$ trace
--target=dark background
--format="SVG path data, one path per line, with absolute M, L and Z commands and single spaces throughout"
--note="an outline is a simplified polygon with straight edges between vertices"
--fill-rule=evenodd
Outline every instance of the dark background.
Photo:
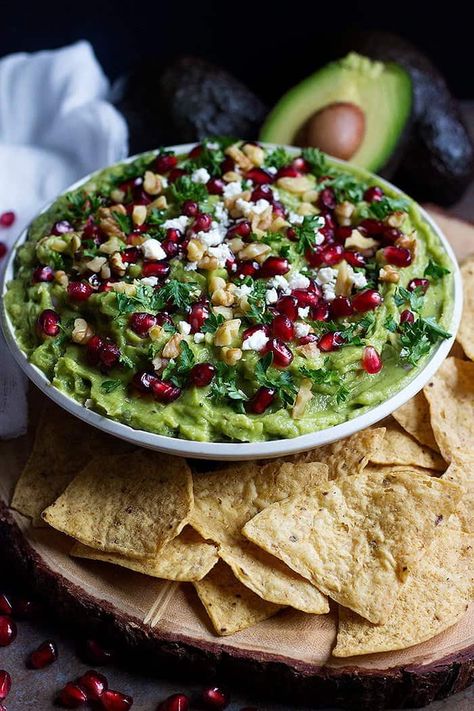
M 381 29 L 399 33 L 425 51 L 446 76 L 451 89 L 458 98 L 474 99 L 474 75 L 472 68 L 473 29 L 468 4 L 458 2 L 430 3 L 413 0 L 349 2 L 342 0 L 314 0 L 310 2 L 276 1 L 272 3 L 243 0 L 181 2 L 177 0 L 136 1 L 77 0 L 61 2 L 8 0 L 0 3 L 0 55 L 23 50 L 28 51 L 58 47 L 82 38 L 90 40 L 107 74 L 113 80 L 142 60 L 151 57 L 166 61 L 183 52 L 198 55 L 223 65 L 254 89 L 266 101 L 271 102 L 280 96 L 284 90 L 339 53 L 340 36 L 348 30 Z

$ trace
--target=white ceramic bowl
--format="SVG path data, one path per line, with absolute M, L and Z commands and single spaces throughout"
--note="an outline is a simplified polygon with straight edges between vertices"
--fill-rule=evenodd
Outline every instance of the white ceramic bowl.
M 440 342 L 420 372 L 397 393 L 372 409 L 341 424 L 293 438 L 249 443 L 225 443 L 201 442 L 169 437 L 135 429 L 89 410 L 54 387 L 40 369 L 30 363 L 16 341 L 12 324 L 2 302 L 1 318 L 4 335 L 13 356 L 22 369 L 35 385 L 57 404 L 89 424 L 137 445 L 175 455 L 214 460 L 248 460 L 288 455 L 311 449 L 349 436 L 376 423 L 389 415 L 419 392 L 434 374 L 450 351 L 460 321 L 462 310 L 462 282 L 456 259 L 448 240 L 426 212 L 420 209 L 423 218 L 437 235 L 453 265 L 453 309 L 449 328 L 452 338 Z M 19 237 L 10 253 L 1 284 L 2 297 L 6 290 L 6 285 L 13 277 L 14 258 L 17 247 L 26 240 L 27 232 L 26 228 Z M 170 146 L 178 153 L 187 153 L 195 144 Z M 91 173 L 63 192 L 76 189 L 91 178 Z M 381 184 L 403 195 L 393 185 L 377 177 Z M 296 148 L 286 147 L 289 152 L 299 152 Z M 54 201 L 50 201 L 41 212 L 47 210 Z M 138 156 L 132 156 L 124 162 L 130 162 Z

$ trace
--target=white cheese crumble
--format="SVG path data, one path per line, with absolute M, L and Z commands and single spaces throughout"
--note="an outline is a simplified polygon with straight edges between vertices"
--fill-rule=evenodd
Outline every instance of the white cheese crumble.
M 140 283 L 153 287 L 154 287 L 158 284 L 158 280 L 159 281 L 157 277 L 152 276 L 150 277 L 141 278 Z
M 267 167 L 266 168 L 267 172 L 272 175 L 277 175 L 275 174 L 279 171 L 278 170 L 275 166 L 269 166 Z
M 184 215 L 176 218 L 172 218 L 165 221 L 162 226 L 166 229 L 172 228 L 173 229 L 177 229 L 184 232 L 189 224 L 190 218 Z
M 210 179 L 210 175 L 206 168 L 199 168 L 193 172 L 191 178 L 192 182 L 200 184 L 206 184 Z
M 272 288 L 266 291 L 266 302 L 268 305 L 276 303 L 278 300 L 278 293 L 276 289 Z
M 187 271 L 196 271 L 198 266 L 198 264 L 195 260 L 195 262 L 187 262 L 184 267 L 184 270 Z
M 205 334 L 200 332 L 194 334 L 193 339 L 196 344 L 202 343 L 205 339 Z
M 363 273 L 354 271 L 350 265 L 348 265 L 348 269 L 352 283 L 357 288 L 362 288 L 366 286 L 368 282 L 366 277 Z
M 184 335 L 189 335 L 191 331 L 191 326 L 188 322 L 184 321 L 179 321 L 178 325 L 178 329 L 181 334 Z
M 235 296 L 240 300 L 241 299 L 246 296 L 247 296 L 252 293 L 253 289 L 253 287 L 245 284 L 243 284 L 239 286 L 235 286 L 234 291 Z
M 316 230 L 315 233 L 315 237 L 314 241 L 317 246 L 321 245 L 324 242 L 325 238 L 323 234 L 320 231 Z
M 294 330 L 296 338 L 300 338 L 304 337 L 309 334 L 310 330 L 310 328 L 309 324 L 296 322 L 294 326 Z
M 259 199 L 256 203 L 247 201 L 241 198 L 236 199 L 236 207 L 241 210 L 243 214 L 247 217 L 251 214 L 256 215 L 261 215 L 271 205 L 270 202 L 264 199 Z
M 310 279 L 304 275 L 299 272 L 295 272 L 290 278 L 288 285 L 291 290 L 298 289 L 307 289 L 310 285 Z
M 328 303 L 332 301 L 336 298 L 335 289 L 335 284 L 331 283 L 327 283 L 329 284 L 323 284 L 322 288 L 324 297 Z
M 232 259 L 234 255 L 230 249 L 227 244 L 220 244 L 217 246 L 208 248 L 208 254 L 217 258 L 220 267 L 225 267 L 226 261 Z
M 242 342 L 242 350 L 248 350 L 261 351 L 265 346 L 269 340 L 262 329 L 255 332 Z
M 335 283 L 338 275 L 338 270 L 331 267 L 323 267 L 317 271 L 316 282 L 319 284 Z
M 304 217 L 303 215 L 300 215 L 292 211 L 290 211 L 288 217 L 289 222 L 293 224 L 298 224 L 298 225 L 303 223 Z
M 160 180 L 162 189 L 164 189 L 168 188 L 169 184 L 168 178 L 167 178 L 164 176 L 160 176 Z
M 223 195 L 224 199 L 232 198 L 242 193 L 242 185 L 240 181 L 234 181 L 226 184 L 223 190 Z
M 298 315 L 301 319 L 305 319 L 308 317 L 309 313 L 309 306 L 305 307 L 299 307 L 298 310 Z
M 289 293 L 289 288 L 287 279 L 281 275 L 277 275 L 268 281 L 268 285 L 273 288 L 280 289 L 285 293 Z
M 223 203 L 219 202 L 216 206 L 215 211 L 215 216 L 216 220 L 220 222 L 223 225 L 227 226 L 229 222 L 229 216 L 228 212 Z
M 219 245 L 224 241 L 226 234 L 226 228 L 216 222 L 212 222 L 210 231 L 204 232 L 206 231 L 201 231 L 196 234 L 196 238 L 208 247 L 213 247 Z
M 166 252 L 163 249 L 159 241 L 153 238 L 150 238 L 141 245 L 141 249 L 145 258 L 159 261 L 165 259 L 167 256 Z

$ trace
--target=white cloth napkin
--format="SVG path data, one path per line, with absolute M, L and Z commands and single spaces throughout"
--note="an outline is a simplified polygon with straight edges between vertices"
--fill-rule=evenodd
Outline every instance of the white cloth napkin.
M 107 101 L 110 89 L 109 83 L 94 55 L 92 47 L 88 42 L 81 41 L 62 49 L 31 54 L 21 53 L 11 55 L 0 60 L 0 213 L 11 210 L 15 212 L 16 220 L 10 228 L 0 228 L 0 240 L 10 245 L 23 228 L 44 204 L 73 182 L 90 172 L 122 159 L 127 155 L 128 137 L 126 122 L 119 112 Z M 2 335 L 0 337 L 0 439 L 18 436 L 25 431 L 27 423 L 26 381 L 10 355 Z

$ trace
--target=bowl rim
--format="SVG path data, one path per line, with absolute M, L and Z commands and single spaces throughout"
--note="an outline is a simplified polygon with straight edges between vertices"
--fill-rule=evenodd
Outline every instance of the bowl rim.
M 264 440 L 255 442 L 216 442 L 189 440 L 152 433 L 145 430 L 138 430 L 88 409 L 68 395 L 58 390 L 38 367 L 29 362 L 27 357 L 16 341 L 13 325 L 6 310 L 3 297 L 7 289 L 7 284 L 13 277 L 14 261 L 18 246 L 26 240 L 32 219 L 13 243 L 0 280 L 0 291 L 2 298 L 0 321 L 6 342 L 13 357 L 22 370 L 35 385 L 55 403 L 87 423 L 107 433 L 139 446 L 174 455 L 200 459 L 236 461 L 278 457 L 305 451 L 346 438 L 381 421 L 417 394 L 433 376 L 450 351 L 460 322 L 462 311 L 462 280 L 456 256 L 446 236 L 423 207 L 416 203 L 421 217 L 436 234 L 453 266 L 453 301 L 449 329 L 451 337 L 440 342 L 425 365 L 403 388 L 386 400 L 365 412 L 341 423 L 321 430 L 287 439 Z M 388 181 L 376 175 L 347 162 L 330 157 L 330 160 L 342 166 L 346 165 L 369 177 L 373 176 L 383 186 L 401 196 L 406 194 Z M 91 180 L 99 171 L 93 171 L 68 187 L 53 199 L 48 201 L 33 219 L 44 213 L 61 195 L 76 189 Z M 197 143 L 193 142 L 166 147 L 165 149 L 183 153 L 189 152 Z M 132 162 L 142 155 L 156 152 L 151 150 L 127 158 L 100 170 Z M 292 146 L 282 146 L 291 153 L 297 153 L 302 149 Z M 263 146 L 271 148 L 281 144 L 261 142 Z

